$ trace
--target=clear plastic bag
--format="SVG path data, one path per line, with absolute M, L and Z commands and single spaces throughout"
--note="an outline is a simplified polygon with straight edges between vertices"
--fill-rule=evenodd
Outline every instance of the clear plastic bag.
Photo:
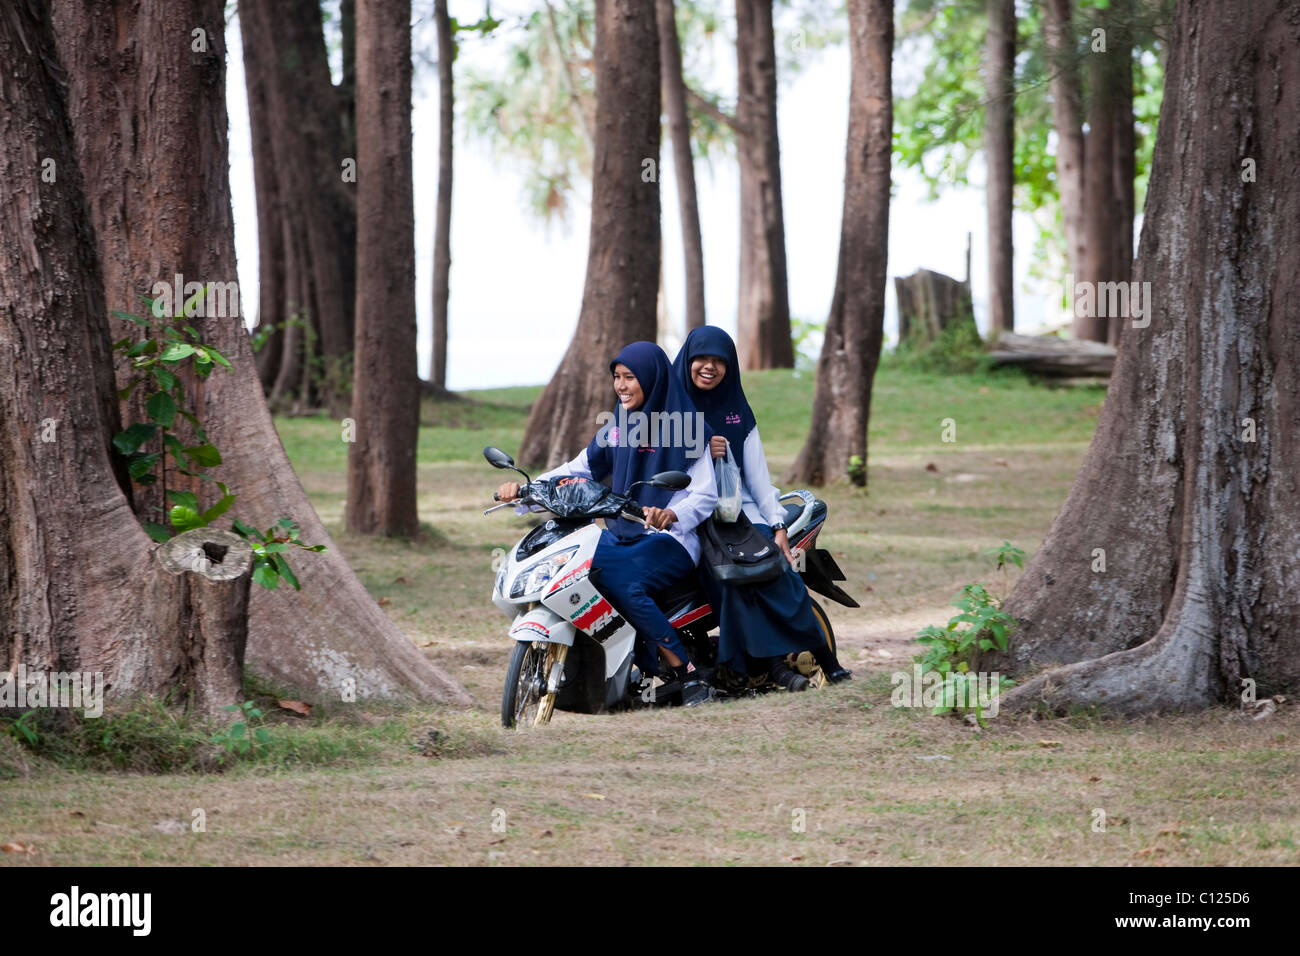
M 718 498 L 714 513 L 716 520 L 725 523 L 734 523 L 742 511 L 741 478 L 739 470 L 732 456 L 730 444 L 728 442 L 725 458 L 714 459 Z

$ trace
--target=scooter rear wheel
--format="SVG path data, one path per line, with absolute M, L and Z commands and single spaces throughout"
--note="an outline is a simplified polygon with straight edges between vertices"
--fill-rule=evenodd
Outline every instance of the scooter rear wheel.
M 788 655 L 789 664 L 795 671 L 809 678 L 813 687 L 819 687 L 827 682 L 812 652 L 804 651 L 796 655 Z M 813 614 L 823 639 L 832 653 L 836 654 L 836 643 L 833 629 L 824 609 L 816 600 L 810 598 Z

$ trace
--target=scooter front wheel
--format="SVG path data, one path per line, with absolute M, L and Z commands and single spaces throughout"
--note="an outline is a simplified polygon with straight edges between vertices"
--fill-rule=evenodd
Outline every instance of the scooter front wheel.
M 548 642 L 517 642 L 513 647 L 506 675 L 501 708 L 501 721 L 506 729 L 532 727 L 542 707 L 547 681 Z

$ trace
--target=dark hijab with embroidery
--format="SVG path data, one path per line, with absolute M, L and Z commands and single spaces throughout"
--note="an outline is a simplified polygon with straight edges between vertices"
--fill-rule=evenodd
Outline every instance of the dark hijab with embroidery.
M 697 459 L 688 457 L 685 443 L 671 440 L 680 433 L 661 428 L 659 437 L 671 439 L 657 447 L 648 444 L 654 435 L 648 424 L 637 429 L 634 414 L 677 413 L 683 426 L 698 411 L 677 380 L 665 353 L 657 344 L 642 341 L 629 344 L 610 362 L 611 375 L 618 364 L 626 366 L 636 378 L 643 394 L 643 403 L 631 413 L 624 412 L 617 399 L 613 408 L 614 420 L 602 427 L 587 448 L 588 464 L 594 478 L 599 481 L 610 475 L 612 491 L 622 494 L 635 482 L 647 480 L 657 473 L 671 470 L 688 471 Z M 675 492 L 642 484 L 633 493 L 633 498 L 644 507 L 665 508 Z M 641 527 L 630 521 L 616 521 L 609 527 L 621 536 L 633 536 L 644 532 Z M 706 450 L 709 436 L 707 432 L 697 439 Z
M 726 437 L 731 445 L 733 459 L 743 475 L 743 449 L 745 440 L 757 423 L 743 390 L 735 342 L 723 329 L 713 326 L 704 326 L 690 331 L 673 365 L 674 376 L 697 409 L 702 412 L 712 433 Z M 726 372 L 721 382 L 712 389 L 706 390 L 698 388 L 691 379 L 691 364 L 694 359 L 709 355 L 720 357 L 726 364 Z

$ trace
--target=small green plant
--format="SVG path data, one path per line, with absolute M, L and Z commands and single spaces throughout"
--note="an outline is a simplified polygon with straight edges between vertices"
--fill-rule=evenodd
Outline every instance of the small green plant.
M 35 746 L 38 741 L 38 732 L 28 721 L 37 711 L 29 710 L 16 718 L 0 718 L 0 730 L 20 743 L 24 743 L 29 747 Z
M 862 456 L 854 454 L 850 456 L 846 473 L 850 480 L 856 483 L 864 473 L 865 469 L 865 462 Z
M 987 553 L 997 558 L 997 571 L 1003 574 L 1004 592 L 1001 598 L 992 594 L 980 583 L 965 585 L 951 603 L 961 611 L 941 627 L 931 625 L 923 628 L 914 640 L 926 648 L 916 659 L 923 673 L 938 672 L 946 683 L 953 685 L 953 696 L 945 696 L 945 700 L 969 701 L 976 698 L 971 692 L 981 653 L 993 650 L 1006 651 L 1010 637 L 1018 623 L 1001 608 L 1006 591 L 1008 569 L 1011 564 L 1023 569 L 1024 551 L 1005 541 Z M 983 707 L 977 703 L 974 707 L 938 705 L 931 711 L 936 714 L 974 710 L 977 721 L 984 727 Z M 1015 685 L 1010 678 L 1000 675 L 998 691 Z
M 150 421 L 133 423 L 113 438 L 114 449 L 125 458 L 132 481 L 145 486 L 166 480 L 165 453 L 173 459 L 175 473 L 213 483 L 221 494 L 217 501 L 203 510 L 194 491 L 163 488 L 164 499 L 172 505 L 164 514 L 172 530 L 157 522 L 141 522 L 152 539 L 162 543 L 177 534 L 207 526 L 227 513 L 238 496 L 205 470 L 223 464 L 219 450 L 211 444 L 196 415 L 186 408 L 182 367 L 192 363 L 198 379 L 205 380 L 218 365 L 229 370 L 232 364 L 220 350 L 204 341 L 191 325 L 173 325 L 171 316 L 159 315 L 153 300 L 143 296 L 149 318 L 118 311 L 112 314 L 146 329 L 147 335 L 137 342 L 125 337 L 112 344 L 114 349 L 130 362 L 131 377 L 117 395 L 124 401 L 139 389 Z M 300 539 L 297 524 L 285 517 L 264 534 L 232 516 L 232 531 L 250 540 L 254 550 L 253 581 L 271 590 L 283 579 L 297 590 L 300 584 L 284 555 L 291 546 L 314 552 L 325 551 L 324 545 L 307 545 Z M 175 431 L 178 418 L 190 423 L 195 441 L 187 445 Z M 182 315 L 190 317 L 206 292 L 206 286 L 183 304 Z M 148 451 L 145 446 L 159 437 L 162 445 Z
M 227 705 L 224 710 L 239 713 L 243 719 L 232 722 L 225 730 L 214 735 L 211 742 L 222 748 L 226 755 L 245 755 L 256 747 L 267 745 L 270 741 L 270 734 L 266 727 L 258 726 L 250 728 L 251 723 L 262 720 L 263 712 L 252 700 L 237 704 Z M 224 763 L 224 754 L 220 759 Z

